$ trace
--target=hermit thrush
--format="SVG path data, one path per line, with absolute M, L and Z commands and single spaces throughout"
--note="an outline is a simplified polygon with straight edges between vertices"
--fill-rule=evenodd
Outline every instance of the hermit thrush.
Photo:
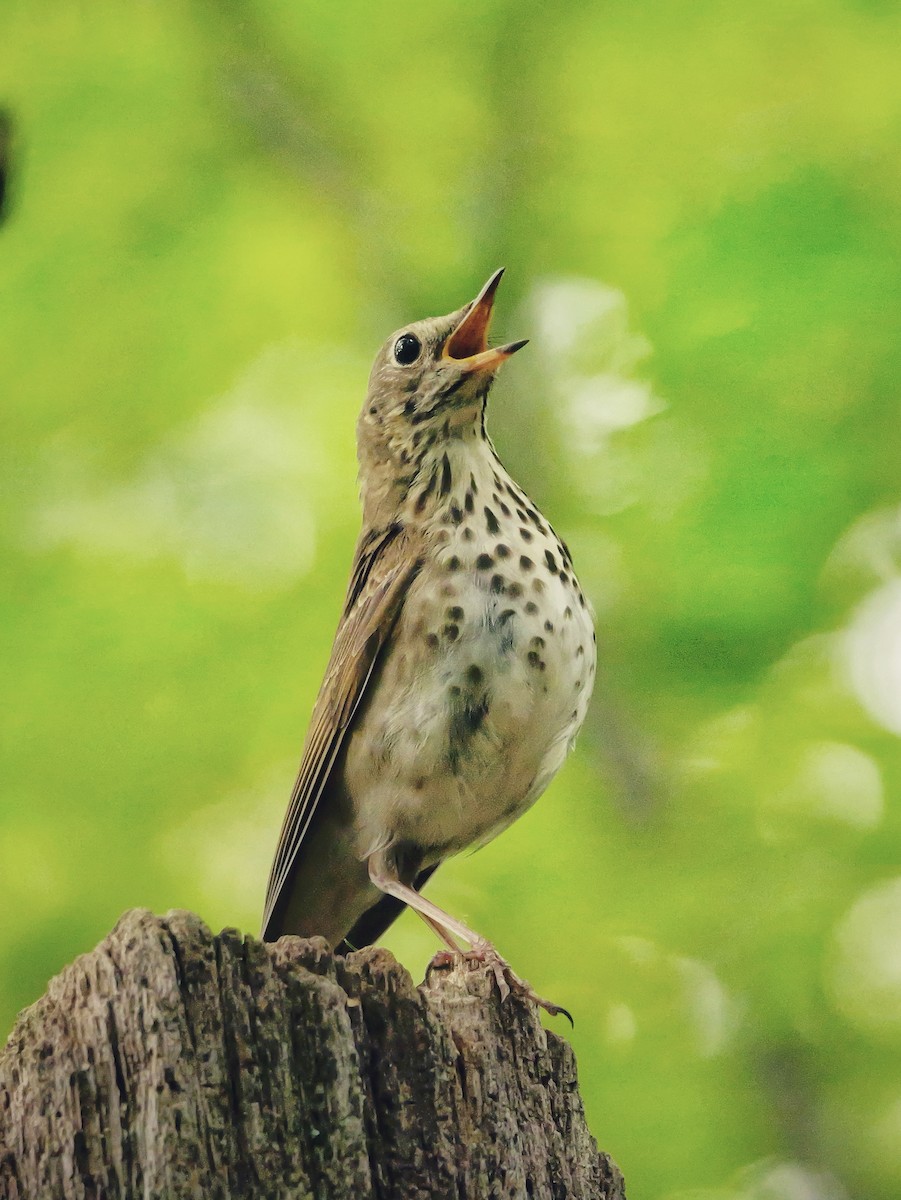
M 394 333 L 376 357 L 357 431 L 363 520 L 344 607 L 271 870 L 262 933 L 270 941 L 285 933 L 324 936 L 343 951 L 375 941 L 407 905 L 415 910 L 453 952 L 459 953 L 458 937 L 493 968 L 503 995 L 511 986 L 547 1007 L 478 934 L 420 894 L 422 886 L 441 862 L 465 848 L 486 843 L 532 805 L 559 769 L 585 717 L 595 671 L 594 627 L 567 548 L 501 464 L 485 429 L 485 407 L 495 372 L 525 341 L 488 349 L 487 332 L 502 271 L 495 272 L 472 303 L 446 317 L 421 321 Z

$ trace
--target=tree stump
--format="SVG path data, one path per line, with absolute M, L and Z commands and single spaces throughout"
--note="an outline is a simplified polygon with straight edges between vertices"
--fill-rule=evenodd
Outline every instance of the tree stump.
M 502 1003 L 490 975 L 463 964 L 432 972 L 418 989 L 389 953 L 378 948 L 336 958 L 323 941 L 285 938 L 272 947 L 228 929 L 215 937 L 194 914 L 174 911 L 163 918 L 138 909 L 125 914 L 107 939 L 52 980 L 44 997 L 22 1014 L 0 1058 L 0 1199 L 5 1200 L 284 1198 L 415 1200 L 522 1197 L 538 1200 L 625 1200 L 621 1174 L 587 1132 L 570 1045 L 544 1030 L 531 1007 L 511 997 Z

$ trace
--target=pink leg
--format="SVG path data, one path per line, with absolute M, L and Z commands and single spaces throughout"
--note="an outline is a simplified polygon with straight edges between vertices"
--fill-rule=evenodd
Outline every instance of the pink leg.
M 463 923 L 450 915 L 411 887 L 403 883 L 388 866 L 382 855 L 374 856 L 368 860 L 369 875 L 372 882 L 379 890 L 400 900 L 413 909 L 454 953 L 463 954 L 454 940 L 454 934 L 470 944 L 471 950 L 468 955 L 486 963 L 493 971 L 502 999 L 506 999 L 512 989 L 521 998 L 530 1000 L 552 1015 L 563 1014 L 572 1022 L 572 1018 L 567 1010 L 540 997 L 527 982 L 518 977 L 490 943 Z

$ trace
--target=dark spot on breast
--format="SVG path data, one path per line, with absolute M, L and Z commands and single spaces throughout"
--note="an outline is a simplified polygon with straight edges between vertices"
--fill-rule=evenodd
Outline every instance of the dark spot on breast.
M 554 633 L 554 625 L 550 620 L 545 620 L 544 627 L 547 633 Z
M 474 495 L 478 495 L 478 488 L 475 480 L 474 475 L 470 474 L 470 489 Z
M 411 398 L 406 401 L 403 409 L 404 415 L 409 416 L 415 412 L 416 408 L 416 401 Z
M 538 593 L 545 591 L 545 584 L 543 579 L 537 577 L 532 580 L 532 590 Z
M 564 611 L 564 619 L 571 619 L 573 614 L 571 607 L 567 606 Z
M 474 535 L 472 529 L 468 526 L 463 527 L 462 535 L 465 541 L 469 541 L 473 540 Z
M 528 571 L 532 570 L 534 566 L 533 560 L 527 556 L 524 555 L 520 557 L 519 562 L 521 569 Z
M 477 686 L 482 683 L 483 677 L 482 671 L 477 665 L 473 664 L 467 668 L 466 675 L 467 682 L 473 686 Z
M 558 567 L 555 556 L 553 554 L 550 550 L 545 550 L 545 560 L 548 570 L 553 574 L 557 573 Z
M 560 578 L 561 582 L 564 586 L 569 584 L 569 575 L 565 572 L 561 571 Z
M 446 638 L 450 641 L 455 641 L 459 635 L 459 626 L 454 623 L 450 623 L 444 626 L 443 632 Z
M 463 619 L 464 615 L 464 610 L 459 606 L 453 606 L 448 608 L 446 614 L 449 619 L 453 621 L 459 621 Z
M 519 532 L 524 541 L 529 542 L 533 541 L 533 533 L 529 530 L 525 528 L 520 528 Z
M 504 502 L 500 500 L 499 506 L 503 515 L 507 517 L 511 517 L 511 510 L 508 505 Z
M 414 785 L 414 790 L 418 791 L 422 791 L 425 787 L 426 783 L 426 779 L 424 777 L 420 777 L 415 780 Z
M 544 665 L 538 652 L 533 650 L 530 650 L 527 655 L 527 660 L 530 666 L 541 669 Z
M 585 607 L 586 603 L 584 596 L 581 591 L 578 593 L 578 597 L 580 605 L 583 609 Z
M 495 552 L 499 558 L 505 558 L 510 556 L 510 549 L 507 545 L 500 543 L 495 546 Z
M 458 556 L 454 555 L 447 560 L 446 569 L 450 572 L 456 572 L 460 567 L 460 560 Z
M 580 644 L 577 648 L 576 652 L 576 656 L 584 656 L 584 646 Z
M 418 496 L 415 505 L 415 511 L 422 512 L 425 507 L 428 498 L 435 486 L 436 481 L 437 471 L 433 470 L 427 483 Z
M 524 522 L 528 519 L 526 512 L 521 509 L 518 506 L 515 510 L 517 516 L 520 521 Z
M 449 694 L 452 699 L 456 699 L 460 697 L 462 693 L 462 688 L 458 685 L 451 685 L 449 688 Z
M 451 688 L 451 706 L 447 754 L 449 767 L 453 773 L 457 773 L 462 759 L 467 755 L 469 742 L 478 731 L 489 712 L 488 696 L 484 695 L 477 698 L 469 697 L 461 697 L 461 688 Z
M 577 680 L 575 683 L 575 688 L 576 692 L 581 690 L 583 685 L 581 680 Z
M 439 492 L 440 497 L 445 497 L 449 495 L 452 487 L 452 476 L 451 465 L 447 453 L 444 453 L 442 460 L 441 477 Z
M 545 645 L 545 639 L 540 636 L 534 636 L 530 641 L 530 646 L 538 650 L 543 649 Z
M 530 615 L 535 615 L 538 611 L 538 605 L 533 601 L 528 601 L 525 606 L 525 612 Z
M 373 415 L 372 416 L 376 415 L 378 410 L 376 406 L 371 406 L 368 411 L 369 411 L 369 415 Z
M 474 500 L 473 493 L 468 490 L 465 496 L 464 503 L 464 507 L 466 512 L 471 514 L 474 510 Z
M 506 608 L 496 615 L 489 609 L 487 617 L 487 629 L 498 636 L 497 648 L 504 656 L 513 649 L 515 626 L 513 619 L 517 613 L 511 608 Z
M 498 573 L 492 576 L 490 584 L 490 590 L 495 593 L 504 593 L 506 586 L 506 581 L 504 577 Z
M 495 564 L 492 556 L 486 553 L 482 553 L 475 559 L 475 565 L 478 570 L 486 570 L 491 568 Z
M 463 519 L 463 513 L 459 505 L 455 502 L 450 504 L 449 515 L 451 522 L 455 525 L 461 524 Z
M 516 582 L 511 582 L 507 588 L 507 594 L 512 598 L 517 598 L 521 596 L 523 592 L 522 585 Z
M 429 633 L 426 637 L 426 641 L 427 645 L 431 648 L 436 648 L 439 644 L 439 638 L 437 634 L 433 633 Z
M 496 517 L 492 510 L 486 506 L 484 510 L 488 532 L 491 534 L 496 534 L 500 531 L 500 527 Z

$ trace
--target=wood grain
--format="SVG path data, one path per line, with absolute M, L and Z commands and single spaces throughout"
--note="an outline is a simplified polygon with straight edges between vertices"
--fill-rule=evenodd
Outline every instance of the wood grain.
M 372 948 L 341 959 L 319 939 L 285 938 L 271 947 L 227 929 L 215 937 L 192 913 L 172 912 L 162 918 L 133 909 L 94 951 L 78 959 L 52 980 L 44 997 L 22 1014 L 0 1058 L 0 1199 L 5 1200 L 288 1197 L 406 1200 L 529 1197 L 533 1200 L 624 1200 L 622 1177 L 586 1128 L 572 1051 L 567 1043 L 543 1028 L 532 1010 L 512 997 L 502 1004 L 488 974 L 464 965 L 434 971 L 418 989 L 388 952 Z

